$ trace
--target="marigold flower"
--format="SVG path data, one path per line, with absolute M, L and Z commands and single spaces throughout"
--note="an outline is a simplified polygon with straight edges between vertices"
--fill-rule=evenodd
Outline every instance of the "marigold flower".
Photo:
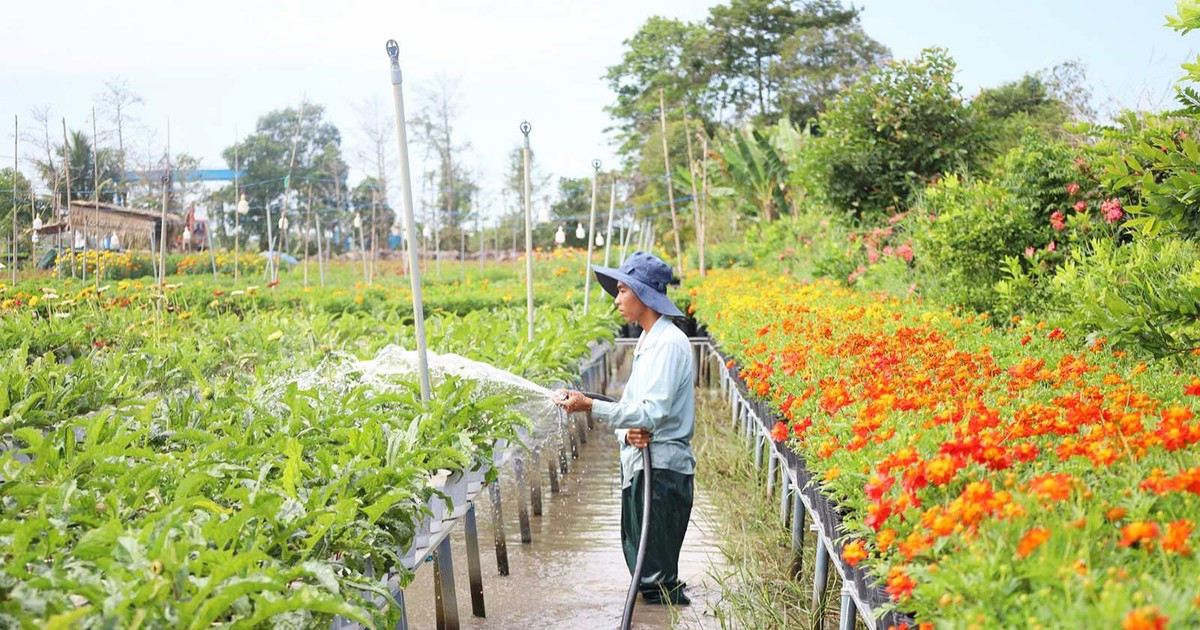
M 1048 335 L 1049 340 L 1060 340 L 1065 338 L 1065 333 L 1059 328 L 1054 328 Z
M 1113 507 L 1106 511 L 1106 516 L 1107 520 L 1116 522 L 1115 521 L 1119 520 L 1125 516 L 1127 512 L 1124 508 L 1117 506 L 1118 507 Z
M 857 566 L 857 564 L 869 556 L 861 541 L 855 540 L 844 546 L 841 553 L 842 559 L 852 566 Z
M 787 439 L 788 435 L 788 426 L 781 421 L 778 421 L 771 430 L 770 435 L 773 441 L 779 443 Z
M 1033 479 L 1030 485 L 1030 492 L 1042 500 L 1054 502 L 1064 500 L 1069 496 L 1074 479 L 1071 475 L 1064 473 L 1042 475 Z
M 876 536 L 875 542 L 877 547 L 881 553 L 886 553 L 895 542 L 897 534 L 895 530 L 889 529 L 882 529 Z
M 1184 519 L 1172 522 L 1167 525 L 1166 532 L 1162 540 L 1162 546 L 1165 551 L 1188 555 L 1192 552 L 1188 543 L 1188 539 L 1194 527 L 1194 522 Z
M 1034 527 L 1027 531 L 1019 541 L 1017 552 L 1020 557 L 1024 558 L 1028 556 L 1035 550 L 1047 541 L 1050 536 L 1049 530 L 1038 527 Z
M 1122 621 L 1122 630 L 1166 630 L 1169 619 L 1166 616 L 1162 615 L 1158 607 L 1154 606 L 1149 606 L 1135 609 L 1126 614 Z
M 1160 533 L 1160 529 L 1157 523 L 1142 521 L 1137 521 L 1128 525 L 1121 529 L 1122 538 L 1118 543 L 1119 547 L 1129 547 L 1134 545 L 1148 550 L 1152 550 Z
M 1197 377 L 1193 377 L 1190 384 L 1184 386 L 1184 394 L 1188 396 L 1200 396 L 1200 378 Z
M 912 592 L 916 585 L 915 581 L 900 567 L 894 567 L 889 570 L 887 581 L 886 591 L 894 601 L 902 601 L 911 596 Z

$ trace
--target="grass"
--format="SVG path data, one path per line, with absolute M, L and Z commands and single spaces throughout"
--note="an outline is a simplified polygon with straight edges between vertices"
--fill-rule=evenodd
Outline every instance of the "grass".
M 710 573 L 721 591 L 721 598 L 714 611 L 723 628 L 821 628 L 836 628 L 840 580 L 831 565 L 829 584 L 818 615 L 814 615 L 811 601 L 813 590 L 812 562 L 814 554 L 815 533 L 807 530 L 800 554 L 793 553 L 789 526 L 780 522 L 778 493 L 767 496 L 764 470 L 755 468 L 753 453 L 730 424 L 728 407 L 717 392 L 698 389 L 696 423 L 693 446 L 698 462 L 697 482 L 709 496 L 718 517 L 714 519 L 726 565 Z

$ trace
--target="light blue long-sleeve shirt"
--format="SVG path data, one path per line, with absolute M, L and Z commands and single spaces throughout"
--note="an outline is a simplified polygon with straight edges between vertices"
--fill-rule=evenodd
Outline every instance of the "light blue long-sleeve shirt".
M 647 429 L 653 434 L 650 448 L 653 468 L 670 470 L 684 474 L 694 474 L 696 460 L 690 446 L 694 428 L 694 395 L 692 350 L 687 336 L 666 317 L 660 317 L 649 331 L 644 331 L 635 350 L 632 368 L 621 399 L 617 402 L 593 401 L 592 416 L 614 429 L 621 448 L 622 487 L 628 487 L 634 474 L 642 469 L 641 450 L 626 443 L 627 430 L 633 428 Z

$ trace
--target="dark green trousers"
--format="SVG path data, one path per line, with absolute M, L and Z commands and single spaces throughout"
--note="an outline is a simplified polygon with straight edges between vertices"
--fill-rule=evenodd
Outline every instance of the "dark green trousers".
M 651 513 L 648 545 L 639 588 L 643 596 L 651 598 L 673 593 L 683 586 L 678 578 L 678 563 L 680 552 L 687 529 L 693 502 L 693 476 L 662 469 L 652 469 Z M 633 476 L 631 485 L 622 490 L 621 539 L 625 559 L 632 576 L 635 565 L 642 524 L 643 494 L 643 472 L 639 471 Z

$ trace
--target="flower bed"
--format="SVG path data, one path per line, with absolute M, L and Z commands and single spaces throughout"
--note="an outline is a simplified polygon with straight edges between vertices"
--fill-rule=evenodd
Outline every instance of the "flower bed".
M 804 462 L 825 497 L 837 505 L 851 538 L 843 541 L 842 559 L 850 565 L 867 567 L 898 608 L 913 613 L 917 621 L 952 627 L 1093 627 L 1106 624 L 1150 628 L 1161 622 L 1190 626 L 1200 622 L 1200 565 L 1191 553 L 1193 524 L 1200 515 L 1199 423 L 1193 418 L 1190 396 L 1200 394 L 1200 382 L 1174 363 L 1147 364 L 1107 347 L 1103 339 L 1078 340 L 1040 322 L 993 322 L 985 315 L 958 315 L 906 300 L 862 293 L 827 282 L 802 284 L 752 271 L 715 272 L 692 290 L 696 314 L 735 363 L 746 387 L 786 420 L 772 429 Z

